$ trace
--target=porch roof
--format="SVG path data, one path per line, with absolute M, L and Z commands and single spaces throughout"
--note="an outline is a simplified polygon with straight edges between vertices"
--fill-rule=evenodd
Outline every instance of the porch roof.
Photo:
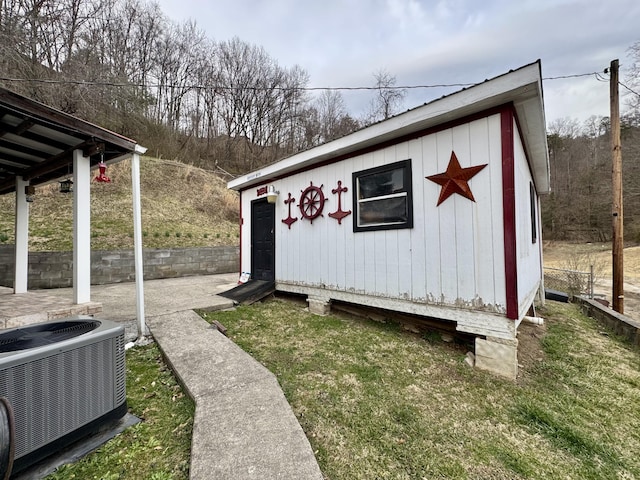
M 145 149 L 137 145 L 135 141 L 23 96 L 0 87 L 0 195 L 15 191 L 16 177 L 20 176 L 32 185 L 37 185 L 49 182 L 73 173 L 73 151 L 79 149 L 89 158 L 92 168 L 103 158 L 105 162 L 116 161 L 129 155 L 134 152 L 143 153 Z

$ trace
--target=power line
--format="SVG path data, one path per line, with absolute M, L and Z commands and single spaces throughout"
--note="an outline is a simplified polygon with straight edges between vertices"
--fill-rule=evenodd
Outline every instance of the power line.
M 293 88 L 287 87 L 267 87 L 245 86 L 202 85 L 192 84 L 181 85 L 171 84 L 159 84 L 102 82 L 91 81 L 69 80 L 33 79 L 20 78 L 0 77 L 1 81 L 25 83 L 60 84 L 86 86 L 121 87 L 164 88 L 208 89 L 229 90 L 288 90 L 293 89 L 307 91 L 330 90 L 369 90 L 392 89 L 444 88 L 445 87 L 466 87 L 474 85 L 473 83 L 461 83 L 443 84 L 421 85 L 393 86 L 386 87 L 368 86 L 344 87 L 297 87 Z
M 603 82 L 609 83 L 610 80 L 599 73 L 596 73 L 595 76 L 598 81 Z
M 390 86 L 389 87 L 367 86 L 343 87 L 298 87 L 294 88 L 286 87 L 266 87 L 246 86 L 238 87 L 219 85 L 204 85 L 192 84 L 182 85 L 153 83 L 155 84 L 93 81 L 69 80 L 35 79 L 4 77 L 0 77 L 0 81 L 20 83 L 35 83 L 55 85 L 72 85 L 83 86 L 116 87 L 121 88 L 128 87 L 151 88 L 178 88 L 204 90 L 226 90 L 230 91 L 239 90 L 250 90 L 254 91 L 267 90 L 280 90 L 323 91 L 365 91 L 395 89 L 426 89 L 433 88 L 470 87 L 479 83 L 460 83 Z M 588 72 L 590 73 L 573 74 L 549 77 L 543 77 L 542 80 L 555 80 L 577 78 L 595 75 L 597 80 L 600 72 Z M 630 89 L 623 85 L 625 88 Z
M 592 76 L 592 75 L 597 77 L 600 73 L 601 72 L 588 72 L 590 73 L 575 74 L 571 74 L 559 76 L 549 77 L 543 77 L 542 80 L 556 80 L 563 79 L 576 78 L 581 77 Z
M 626 89 L 630 92 L 634 94 L 639 97 L 640 97 L 640 94 L 635 91 L 623 83 L 619 81 L 618 80 L 618 84 L 625 88 Z

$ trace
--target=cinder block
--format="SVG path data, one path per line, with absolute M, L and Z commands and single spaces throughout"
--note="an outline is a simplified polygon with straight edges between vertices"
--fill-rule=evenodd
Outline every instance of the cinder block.
M 87 309 L 86 304 L 77 304 L 70 307 L 70 311 L 71 315 L 83 315 L 87 314 Z
M 331 308 L 331 304 L 330 299 L 326 298 L 322 298 L 309 296 L 307 300 L 308 305 L 310 313 L 317 315 L 324 316 L 330 314 Z
M 517 358 L 517 347 L 518 343 L 517 339 L 509 340 L 492 337 L 486 339 L 476 338 L 475 343 L 475 365 L 478 369 L 489 371 L 498 375 L 514 380 L 516 379 L 518 369 Z
M 72 314 L 72 308 L 70 307 L 65 307 L 67 308 L 63 308 L 52 310 L 47 311 L 48 320 L 54 320 L 66 318 L 71 316 Z
M 56 271 L 46 271 L 41 273 L 41 279 L 45 280 L 52 279 L 61 279 L 62 277 L 62 273 L 61 269 Z

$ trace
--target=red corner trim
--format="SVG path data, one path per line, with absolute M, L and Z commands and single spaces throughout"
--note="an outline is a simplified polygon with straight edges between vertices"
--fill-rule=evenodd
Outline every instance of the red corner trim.
M 511 106 L 501 110 L 501 129 L 502 163 L 503 203 L 503 219 L 506 301 L 507 318 L 517 320 L 518 314 L 517 256 L 516 247 L 516 225 L 515 192 L 514 145 L 514 115 L 513 110 Z
M 242 196 L 243 192 L 241 190 L 239 193 L 239 206 L 240 204 L 239 211 L 239 262 L 238 271 L 240 276 L 242 273 L 242 241 L 243 223 L 244 223 L 243 219 L 242 202 Z

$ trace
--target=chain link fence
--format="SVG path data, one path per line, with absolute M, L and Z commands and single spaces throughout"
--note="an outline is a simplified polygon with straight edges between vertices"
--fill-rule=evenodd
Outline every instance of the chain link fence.
M 589 272 L 561 269 L 548 267 L 544 267 L 544 282 L 545 288 L 564 292 L 572 296 L 581 295 L 594 299 L 594 268 L 592 265 Z

